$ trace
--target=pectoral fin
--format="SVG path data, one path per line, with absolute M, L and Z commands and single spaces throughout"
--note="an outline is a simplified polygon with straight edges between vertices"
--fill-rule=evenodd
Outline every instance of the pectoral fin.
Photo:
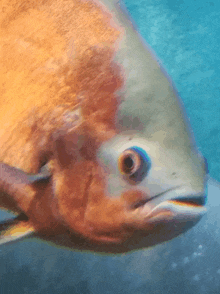
M 20 215 L 14 219 L 11 219 L 0 223 L 0 245 L 10 242 L 16 241 L 20 239 L 30 235 L 34 233 L 35 231 L 32 225 L 30 225 L 25 215 L 22 214 Z
M 19 209 L 23 211 L 24 206 L 24 202 L 27 207 L 34 197 L 37 190 L 38 185 L 43 182 L 47 183 L 50 179 L 51 175 L 50 169 L 49 169 L 48 165 L 43 166 L 40 171 L 36 174 L 29 174 L 17 168 L 8 165 L 0 161 L 0 208 L 7 209 L 19 213 Z

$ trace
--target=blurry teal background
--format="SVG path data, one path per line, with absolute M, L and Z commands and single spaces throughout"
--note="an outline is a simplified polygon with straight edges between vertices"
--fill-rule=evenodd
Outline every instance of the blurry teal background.
M 169 242 L 167 246 L 172 254 L 168 255 L 161 245 L 158 254 L 147 258 L 153 253 L 149 250 L 144 250 L 135 253 L 119 256 L 100 256 L 92 253 L 88 254 L 58 249 L 35 240 L 21 242 L 0 248 L 0 294 L 59 294 L 73 293 L 88 294 L 159 294 L 168 293 L 187 294 L 192 293 L 201 294 L 220 293 L 219 284 L 207 282 L 210 276 L 207 267 L 202 258 L 190 263 L 191 257 L 186 255 L 181 260 L 178 244 L 182 243 L 181 239 L 176 238 L 173 242 Z M 183 100 L 198 144 L 202 153 L 207 159 L 211 176 L 220 181 L 220 99 L 219 95 L 220 79 L 220 1 L 190 0 L 181 1 L 161 0 L 126 0 L 125 2 L 142 35 L 151 46 L 174 81 Z M 195 256 L 201 256 L 206 248 L 200 245 L 194 252 Z M 218 246 L 214 244 L 213 259 L 210 263 L 214 266 Z M 205 268 L 201 281 L 196 274 L 198 270 Z M 216 264 L 215 269 L 220 272 L 220 265 Z M 190 235 L 193 244 L 195 237 Z M 162 268 L 163 276 L 158 275 Z M 180 269 L 177 276 L 176 268 Z M 162 283 L 162 279 L 169 282 Z M 190 252 L 187 246 L 186 251 Z M 208 237 L 204 233 L 204 238 Z
M 184 103 L 198 145 L 201 151 L 207 160 L 210 175 L 220 182 L 220 1 L 192 0 L 126 0 L 125 2 L 129 11 L 136 23 L 142 36 L 153 49 L 156 54 L 173 80 Z

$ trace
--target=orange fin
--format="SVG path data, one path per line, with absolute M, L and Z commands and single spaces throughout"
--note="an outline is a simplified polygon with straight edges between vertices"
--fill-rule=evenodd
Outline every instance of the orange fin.
M 16 241 L 22 238 L 32 235 L 35 231 L 35 230 L 32 225 L 30 225 L 28 221 L 24 219 L 24 215 L 22 214 L 17 217 L 18 218 L 8 220 L 4 222 L 0 223 L 0 245 L 11 242 Z

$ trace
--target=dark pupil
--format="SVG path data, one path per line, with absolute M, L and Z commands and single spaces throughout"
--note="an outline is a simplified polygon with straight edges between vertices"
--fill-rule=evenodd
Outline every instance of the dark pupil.
M 124 159 L 125 170 L 126 169 L 130 169 L 128 170 L 132 169 L 132 168 L 134 164 L 134 162 L 132 158 L 130 157 L 128 157 Z

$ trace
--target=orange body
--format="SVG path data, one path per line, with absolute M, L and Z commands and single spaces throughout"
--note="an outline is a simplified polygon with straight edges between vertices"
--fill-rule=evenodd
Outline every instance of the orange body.
M 79 248 L 112 252 L 123 252 L 157 244 L 175 237 L 198 221 L 204 213 L 204 179 L 205 175 L 204 160 L 196 153 L 178 103 L 175 90 L 154 57 L 141 41 L 139 36 L 124 13 L 115 6 L 115 0 L 67 0 L 11 0 L 1 0 L 0 61 L 0 199 L 0 206 L 20 214 L 17 228 L 24 231 L 23 237 L 34 231 L 39 237 L 72 248 Z M 137 162 L 138 183 L 134 181 L 135 174 L 129 174 L 130 163 L 124 170 L 121 165 L 126 164 L 127 157 Z M 8 223 L 9 232 L 3 233 L 0 225 L 0 244 L 6 235 L 8 239 L 16 232 L 16 228 Z M 43 180 L 41 171 L 43 166 L 49 168 L 50 176 Z M 131 158 L 132 149 L 136 146 L 143 150 Z M 118 169 L 118 157 L 129 149 L 123 159 Z M 120 175 L 120 167 L 123 172 L 128 171 L 127 175 Z M 34 181 L 30 173 L 37 175 Z M 103 4 L 109 7 L 109 12 Z
M 115 118 L 120 101 L 115 92 L 123 86 L 122 69 L 112 60 L 122 33 L 112 21 L 111 14 L 106 12 L 103 8 L 92 1 L 69 0 L 69 1 L 54 0 L 52 1 L 2 1 L 1 30 L 1 44 L 2 48 L 0 77 L 1 83 L 1 109 L 0 114 L 1 134 L 0 159 L 8 164 L 22 169 L 27 172 L 37 172 L 44 162 L 50 161 L 50 165 L 53 172 L 53 185 L 46 188 L 42 187 L 41 192 L 36 193 L 34 188 L 33 196 L 28 199 L 16 199 L 16 206 L 26 214 L 38 232 L 42 230 L 57 233 L 58 228 L 63 231 L 63 224 L 68 226 L 76 232 L 93 239 L 109 238 L 113 240 L 122 239 L 128 235 L 127 229 L 123 230 L 122 225 L 126 216 L 126 205 L 130 205 L 123 199 L 108 199 L 105 194 L 105 173 L 96 161 L 96 149 L 104 142 L 116 134 Z

